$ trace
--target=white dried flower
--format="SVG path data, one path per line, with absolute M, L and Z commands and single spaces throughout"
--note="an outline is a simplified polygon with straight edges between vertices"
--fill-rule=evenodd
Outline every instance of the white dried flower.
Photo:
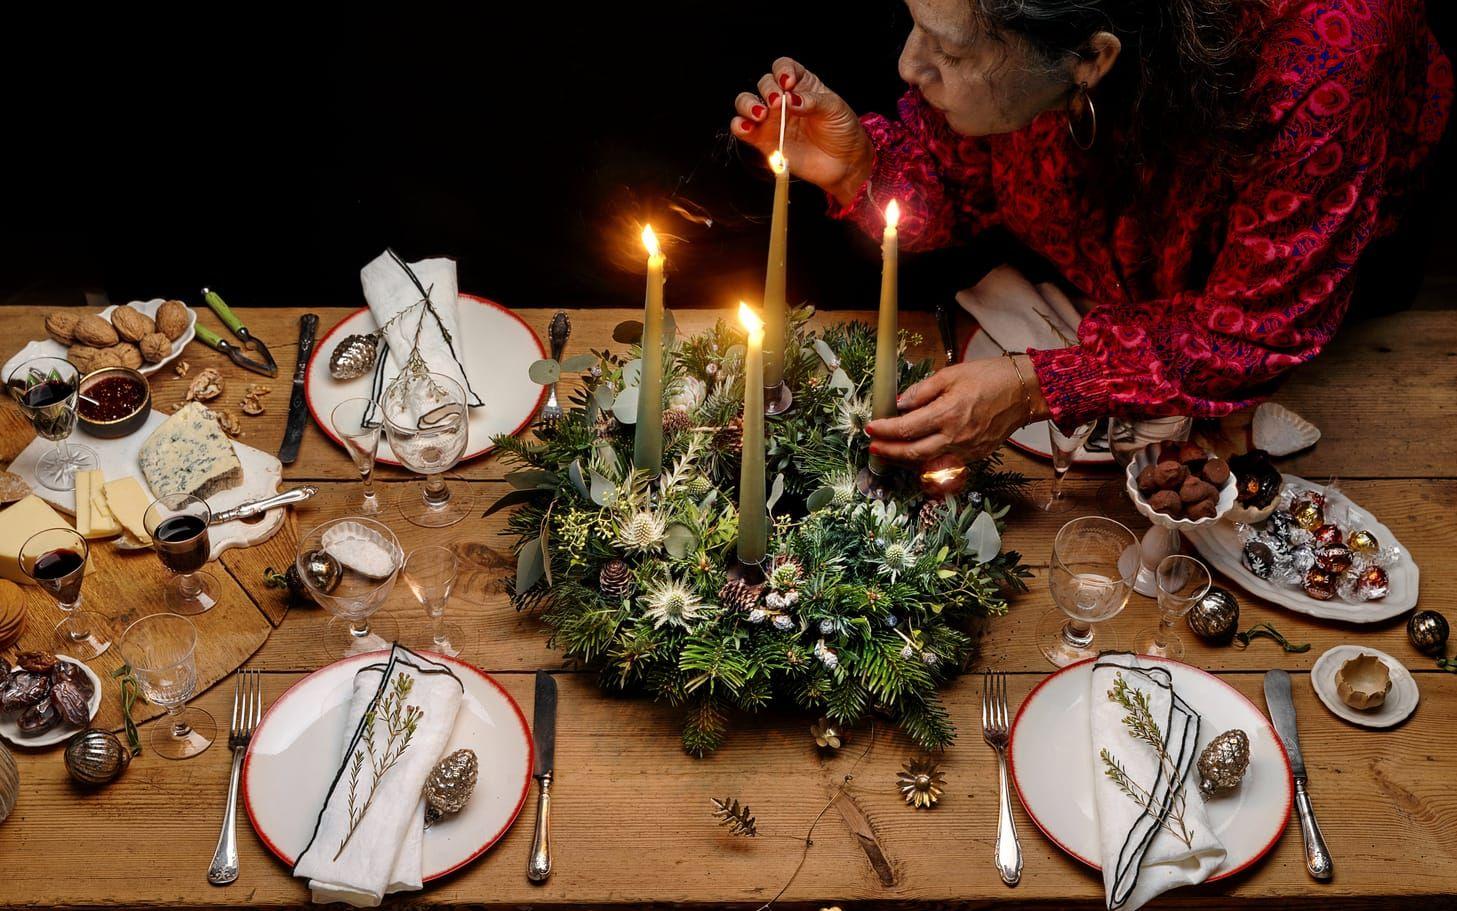
M 704 606 L 694 591 L 675 578 L 669 577 L 666 581 L 656 585 L 641 599 L 645 605 L 644 613 L 653 620 L 656 629 L 667 625 L 674 625 L 687 629 L 690 622 L 700 617 Z

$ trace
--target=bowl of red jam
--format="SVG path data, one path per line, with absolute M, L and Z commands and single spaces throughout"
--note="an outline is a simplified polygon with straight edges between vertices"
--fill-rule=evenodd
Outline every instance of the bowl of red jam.
M 76 409 L 78 422 L 83 430 L 93 436 L 103 438 L 117 438 L 126 436 L 141 428 L 149 418 L 151 401 L 150 388 L 145 376 L 131 368 L 118 366 L 101 368 L 86 375 L 80 382 Z

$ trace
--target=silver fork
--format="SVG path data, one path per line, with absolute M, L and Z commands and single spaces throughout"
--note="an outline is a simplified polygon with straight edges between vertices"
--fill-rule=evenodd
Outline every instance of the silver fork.
M 236 837 L 236 806 L 242 762 L 249 742 L 262 714 L 261 673 L 256 670 L 240 670 L 236 675 L 235 694 L 228 743 L 233 755 L 227 804 L 217 845 L 207 876 L 209 882 L 215 885 L 226 885 L 235 881 L 239 873 L 239 859 Z
M 1009 742 L 1010 728 L 1006 688 L 1006 673 L 987 670 L 984 677 L 982 705 L 982 725 L 984 738 L 997 754 L 999 770 L 999 808 L 995 863 L 1001 877 L 1007 885 L 1015 885 L 1019 882 L 1023 866 L 1022 854 L 1011 809 L 1007 772 L 1006 751 Z
M 554 316 L 549 326 L 550 357 L 560 364 L 570 333 L 570 321 L 565 311 L 558 311 Z M 564 412 L 558 401 L 557 383 L 553 382 L 550 386 L 547 400 L 540 412 L 540 420 L 544 426 L 550 427 L 563 417 Z

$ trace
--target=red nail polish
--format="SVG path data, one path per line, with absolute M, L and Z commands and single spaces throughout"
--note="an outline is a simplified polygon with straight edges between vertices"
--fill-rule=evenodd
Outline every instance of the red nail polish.
M 793 106 L 801 106 L 803 102 L 802 97 L 794 93 L 790 93 L 790 98 L 791 96 Z
M 789 80 L 789 74 L 785 73 L 780 75 L 779 79 L 779 83 L 781 87 L 787 89 L 787 85 Z
M 780 97 L 780 93 L 776 92 L 772 92 L 767 96 L 766 101 L 771 108 L 779 97 Z
M 751 114 L 754 119 L 760 119 L 764 117 L 766 113 L 766 108 L 761 105 L 754 105 L 751 110 Z
M 740 118 L 742 125 L 742 129 L 745 131 L 751 131 L 758 125 L 746 118 Z

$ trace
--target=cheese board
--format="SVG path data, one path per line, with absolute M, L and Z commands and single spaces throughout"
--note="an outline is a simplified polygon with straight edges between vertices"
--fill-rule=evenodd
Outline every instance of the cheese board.
M 72 436 L 73 441 L 83 443 L 96 451 L 100 471 L 106 483 L 134 477 L 148 503 L 156 496 L 141 468 L 143 446 L 170 416 L 153 410 L 146 423 L 134 434 L 114 439 L 93 437 L 78 428 Z M 241 467 L 242 480 L 234 486 L 210 492 L 205 498 L 213 511 L 218 512 L 276 493 L 282 481 L 282 465 L 276 457 L 240 442 L 229 441 Z M 240 520 L 216 524 L 210 530 L 211 560 L 229 548 L 250 546 L 267 540 L 281 528 L 285 519 L 286 510 L 271 510 L 255 523 Z M 54 445 L 38 437 L 30 443 L 12 463 L 9 470 L 29 482 L 37 495 L 57 509 L 72 516 L 77 516 L 77 499 L 74 490 L 51 490 L 40 485 L 36 477 L 36 467 L 40 457 Z

